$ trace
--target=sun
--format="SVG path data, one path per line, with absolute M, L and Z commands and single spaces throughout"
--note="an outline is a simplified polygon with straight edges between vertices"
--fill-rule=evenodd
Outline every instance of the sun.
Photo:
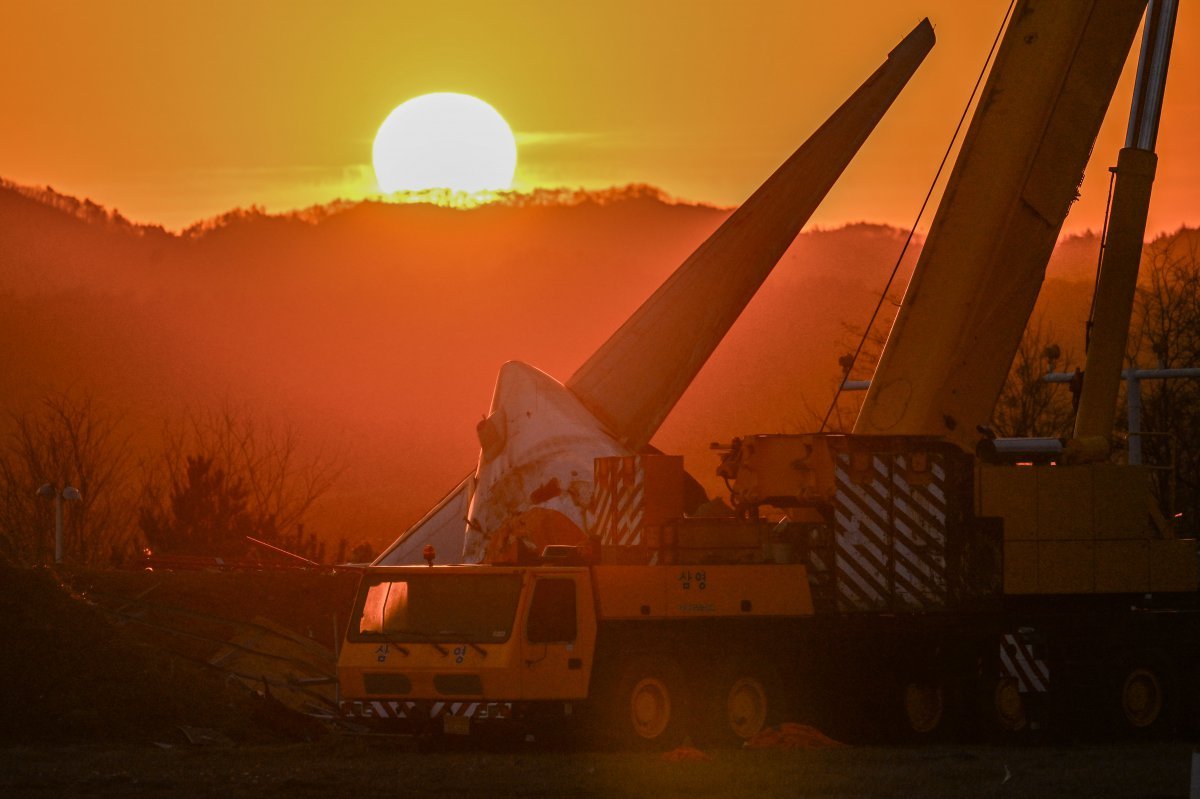
M 373 143 L 373 164 L 379 189 L 384 193 L 441 189 L 469 192 L 509 189 L 512 183 L 517 159 L 516 141 L 508 123 L 491 105 L 473 96 L 457 93 L 432 93 L 410 99 L 393 110 L 379 128 Z

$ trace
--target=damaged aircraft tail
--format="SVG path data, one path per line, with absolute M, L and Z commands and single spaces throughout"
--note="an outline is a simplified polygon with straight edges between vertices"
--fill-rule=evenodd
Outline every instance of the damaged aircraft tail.
M 517 542 L 564 543 L 586 536 L 595 457 L 634 454 L 643 449 L 935 43 L 931 24 L 925 19 L 889 53 L 888 58 L 778 170 L 711 235 L 565 384 L 526 364 L 511 362 L 501 368 L 489 414 L 476 428 L 482 448 L 476 470 L 377 558 L 376 566 L 421 562 L 423 547 L 431 543 L 439 553 L 471 562 L 508 558 Z

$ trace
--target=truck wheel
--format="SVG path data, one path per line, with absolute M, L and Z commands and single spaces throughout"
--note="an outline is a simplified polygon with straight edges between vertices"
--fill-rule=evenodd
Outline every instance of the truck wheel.
M 729 688 L 726 697 L 726 710 L 725 719 L 729 730 L 736 739 L 746 740 L 758 734 L 765 727 L 770 707 L 770 696 L 763 680 L 755 676 L 744 676 L 735 680 Z
M 1161 660 L 1150 658 L 1141 658 L 1128 661 L 1117 672 L 1117 724 L 1127 733 L 1140 736 L 1152 735 L 1165 731 L 1170 725 L 1172 713 L 1169 671 Z
M 722 744 L 739 744 L 755 736 L 779 715 L 780 692 L 774 671 L 763 663 L 750 662 L 732 669 L 724 670 L 706 687 L 705 696 L 708 711 L 705 725 L 716 742 Z
M 663 656 L 636 660 L 626 668 L 616 686 L 609 731 L 618 744 L 635 748 L 665 748 L 679 744 L 685 727 L 688 711 L 681 673 L 672 661 Z
M 926 737 L 934 735 L 942 729 L 946 716 L 946 692 L 940 681 L 932 680 L 921 680 L 906 683 L 903 690 L 903 711 L 908 733 L 918 737 Z
M 990 718 L 1000 732 L 1009 734 L 1021 732 L 1028 726 L 1028 718 L 1025 706 L 1025 701 L 1019 690 L 1019 683 L 1015 677 L 1005 676 L 996 680 L 992 692 L 992 699 L 990 711 Z

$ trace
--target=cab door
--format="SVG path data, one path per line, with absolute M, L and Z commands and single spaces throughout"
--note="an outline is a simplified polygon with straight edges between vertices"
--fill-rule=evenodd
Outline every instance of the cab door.
M 570 573 L 553 573 L 534 576 L 528 604 L 522 626 L 522 693 L 525 699 L 585 699 L 595 651 L 596 623 L 589 571 Z

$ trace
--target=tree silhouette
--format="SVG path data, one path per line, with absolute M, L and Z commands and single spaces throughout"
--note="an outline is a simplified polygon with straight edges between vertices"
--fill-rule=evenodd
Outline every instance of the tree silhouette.
M 1134 320 L 1127 349 L 1130 365 L 1167 368 L 1194 367 L 1200 364 L 1200 231 L 1182 230 L 1171 236 L 1161 237 L 1147 246 L 1143 256 L 1142 275 L 1135 306 Z M 1144 462 L 1153 468 L 1155 492 L 1165 513 L 1178 514 L 1183 531 L 1193 536 L 1200 531 L 1200 380 L 1196 379 L 1147 380 L 1142 382 L 1142 447 Z
M 80 490 L 82 500 L 71 502 L 64 512 L 64 559 L 70 563 L 94 565 L 123 559 L 134 534 L 135 505 L 130 483 L 130 447 L 122 419 L 89 392 L 76 390 L 47 395 L 32 407 L 17 410 L 9 416 L 8 434 L 0 446 L 0 555 L 16 563 L 27 565 L 50 563 L 54 552 L 54 503 L 36 494 L 39 487 L 48 483 L 59 493 L 68 484 Z
M 189 414 L 186 419 L 164 430 L 162 457 L 149 469 L 143 487 L 138 523 L 151 549 L 158 553 L 241 557 L 253 548 L 247 535 L 315 561 L 323 560 L 325 549 L 314 534 L 304 532 L 304 517 L 313 504 L 334 484 L 341 467 L 321 451 L 306 453 L 296 429 L 289 425 L 270 426 L 258 424 L 248 411 L 225 405 L 220 411 Z
M 139 513 L 139 525 L 151 550 L 160 553 L 230 557 L 241 557 L 247 548 L 246 536 L 255 532 L 255 525 L 247 507 L 247 491 L 239 478 L 232 478 L 208 456 L 188 456 L 180 481 L 172 485 L 167 512 L 153 506 L 143 506 Z
M 1028 324 L 1016 353 L 1007 379 L 998 398 L 993 414 L 992 425 L 997 435 L 1008 437 L 1063 437 L 1071 435 L 1074 418 L 1074 409 L 1070 392 L 1065 385 L 1046 383 L 1042 377 L 1059 363 L 1072 363 L 1073 355 L 1069 352 L 1064 354 L 1058 346 L 1052 342 L 1052 332 L 1043 326 L 1041 317 L 1035 317 Z

